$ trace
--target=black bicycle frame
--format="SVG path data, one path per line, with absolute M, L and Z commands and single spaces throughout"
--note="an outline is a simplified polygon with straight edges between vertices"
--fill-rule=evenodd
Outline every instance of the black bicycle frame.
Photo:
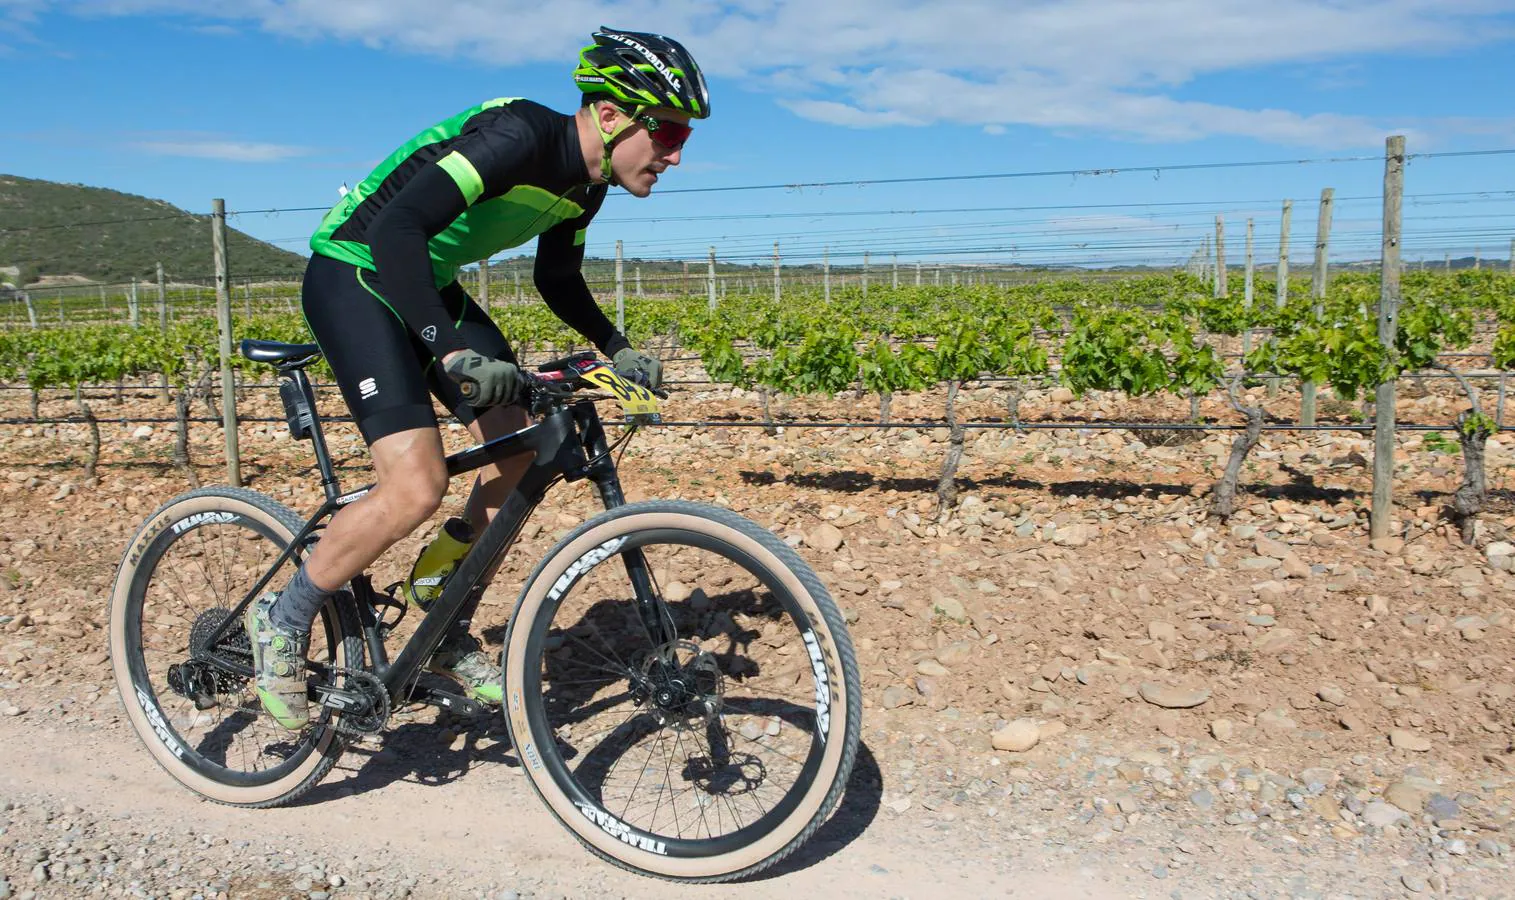
M 593 481 L 607 510 L 626 503 L 601 421 L 592 401 L 584 400 L 556 405 L 534 425 L 448 456 L 445 461 L 449 479 L 497 462 L 533 453 L 532 464 L 445 584 L 442 592 L 392 664 L 388 659 L 379 625 L 379 614 L 370 599 L 355 597 L 357 610 L 373 672 L 383 681 L 392 699 L 399 697 L 421 672 L 474 592 L 481 592 L 530 515 L 557 479 L 572 481 L 587 478 Z M 312 440 L 326 500 L 237 606 L 194 652 L 216 666 L 247 677 L 252 671 L 207 652 L 240 620 L 245 607 L 264 590 L 283 564 L 302 548 L 326 519 L 371 491 L 373 484 L 343 495 L 315 411 L 314 391 L 302 367 L 279 370 L 295 383 L 309 410 L 308 437 Z M 657 644 L 673 640 L 641 550 L 621 553 L 637 600 L 638 614 Z M 371 592 L 364 575 L 353 581 Z

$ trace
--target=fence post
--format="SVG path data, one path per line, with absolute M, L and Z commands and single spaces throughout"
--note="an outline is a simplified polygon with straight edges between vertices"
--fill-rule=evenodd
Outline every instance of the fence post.
M 618 331 L 625 334 L 624 297 L 623 264 L 623 241 L 619 239 L 616 242 L 615 268 L 614 272 L 615 282 L 616 310 L 616 326 Z
M 863 254 L 862 273 L 862 293 L 865 300 L 868 296 L 869 276 L 869 270 L 870 254 L 866 249 Z
M 1328 249 L 1334 189 L 1325 187 L 1321 193 L 1317 223 L 1317 231 L 1312 279 L 1312 295 L 1315 300 L 1314 315 L 1318 322 L 1323 316 L 1323 302 L 1326 294 L 1328 279 Z M 1318 385 L 1307 381 L 1301 384 L 1301 409 L 1300 424 L 1308 426 L 1316 425 Z
M 922 282 L 921 277 L 922 267 L 919 261 L 915 265 L 915 271 L 914 286 L 920 287 Z M 1515 246 L 1515 241 L 1512 241 L 1512 246 Z
M 779 302 L 781 298 L 780 263 L 781 260 L 779 246 L 779 242 L 775 240 L 773 255 L 773 297 L 775 302 Z
M 1225 255 L 1224 230 L 1224 217 L 1218 214 L 1215 219 L 1216 248 L 1215 253 L 1215 275 L 1213 291 L 1213 297 L 1222 298 L 1228 296 L 1227 270 Z
M 129 286 L 128 301 L 128 313 L 129 323 L 131 327 L 135 328 L 140 326 L 138 283 L 135 275 L 131 281 Z
M 710 313 L 714 313 L 717 307 L 716 284 L 716 249 L 713 245 L 709 247 L 708 280 L 708 309 Z
M 216 198 L 212 204 L 212 230 L 221 376 L 223 423 L 227 461 L 227 478 L 231 486 L 241 487 L 236 405 L 231 361 L 232 345 L 232 324 L 228 278 L 228 268 L 224 199 Z
M 831 284 L 829 260 L 829 245 L 823 246 L 823 291 L 824 301 L 829 305 L 831 298 Z M 1515 241 L 1512 241 L 1512 246 L 1515 246 Z
M 1246 222 L 1245 245 L 1244 292 L 1244 308 L 1247 313 L 1247 322 L 1243 330 L 1242 351 L 1245 357 L 1251 350 L 1252 338 L 1250 320 L 1254 302 L 1254 220 L 1249 217 Z
M 164 270 L 161 262 L 156 264 L 156 275 L 158 302 L 158 314 L 160 330 L 166 333 L 168 326 L 167 296 L 166 292 Z
M 1393 370 L 1397 332 L 1397 312 L 1401 293 L 1400 248 L 1405 140 L 1404 136 L 1390 136 L 1386 142 L 1385 167 L 1383 194 L 1383 221 L 1381 267 L 1381 289 L 1378 313 L 1378 339 L 1389 355 L 1390 376 L 1376 388 L 1376 419 L 1375 424 L 1370 539 L 1389 537 L 1389 522 L 1392 509 L 1393 462 L 1395 446 L 1396 382 Z
M 641 275 L 640 266 L 638 263 L 634 268 L 635 294 L 641 299 L 644 295 Z
M 899 287 L 898 266 L 897 253 L 892 253 L 892 287 L 896 289 Z
M 490 283 L 489 262 L 487 258 L 479 263 L 479 304 L 486 312 L 491 308 L 490 299 Z

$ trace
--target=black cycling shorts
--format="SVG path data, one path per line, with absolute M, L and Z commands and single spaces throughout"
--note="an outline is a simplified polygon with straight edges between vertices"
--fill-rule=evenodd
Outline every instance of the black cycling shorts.
M 476 411 L 464 400 L 456 383 L 444 373 L 434 355 L 389 306 L 376 273 L 314 253 L 309 261 L 302 288 L 302 305 L 306 321 L 332 369 L 345 400 L 368 444 L 388 435 L 415 428 L 438 427 L 431 397 L 434 396 L 466 426 L 476 419 Z M 517 362 L 504 336 L 485 311 L 454 280 L 439 293 L 470 349 L 511 363 Z

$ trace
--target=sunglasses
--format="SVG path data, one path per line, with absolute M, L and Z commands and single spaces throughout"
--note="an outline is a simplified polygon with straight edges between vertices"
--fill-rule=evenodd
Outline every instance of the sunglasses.
M 665 150 L 672 152 L 681 149 L 693 131 L 688 124 L 659 119 L 644 113 L 631 114 L 633 119 L 645 127 L 652 141 Z

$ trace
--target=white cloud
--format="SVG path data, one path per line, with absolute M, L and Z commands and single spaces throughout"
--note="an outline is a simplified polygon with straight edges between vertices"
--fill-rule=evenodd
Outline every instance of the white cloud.
M 1176 91 L 1204 76 L 1265 67 L 1321 67 L 1326 76 L 1370 54 L 1395 54 L 1413 60 L 1515 37 L 1515 3 L 1510 0 L 1226 0 L 864 0 L 728 0 L 718 6 L 695 0 L 562 0 L 549 4 L 510 0 L 431 0 L 422 16 L 408 0 L 0 0 L 0 23 L 44 8 L 86 15 L 181 14 L 207 25 L 237 24 L 304 40 L 333 39 L 428 55 L 464 56 L 499 65 L 551 61 L 567 65 L 589 31 L 600 24 L 652 23 L 683 40 L 714 75 L 766 88 L 796 115 L 854 128 L 949 122 L 995 128 L 1017 125 L 1156 141 L 1181 141 L 1215 135 L 1245 137 L 1280 144 L 1335 148 L 1377 147 L 1385 133 L 1404 124 L 1339 113 L 1244 107 L 1180 99 Z M 1511 131 L 1510 121 L 1434 121 L 1427 131 Z
M 210 159 L 223 161 L 256 163 L 275 162 L 306 155 L 312 151 L 303 147 L 257 142 L 248 142 L 208 139 L 167 139 L 130 142 L 129 146 L 139 151 L 153 155 Z

